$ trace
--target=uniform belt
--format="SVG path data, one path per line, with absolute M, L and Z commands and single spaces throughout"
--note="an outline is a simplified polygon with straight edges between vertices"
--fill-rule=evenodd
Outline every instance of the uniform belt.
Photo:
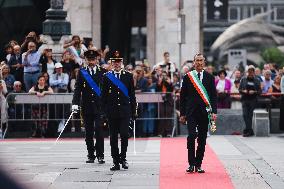
M 33 74 L 41 72 L 39 71 L 36 71 L 32 72 L 23 72 L 26 74 Z

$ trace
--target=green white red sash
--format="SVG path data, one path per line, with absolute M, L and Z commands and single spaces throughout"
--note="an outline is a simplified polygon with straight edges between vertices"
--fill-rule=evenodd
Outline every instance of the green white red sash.
M 187 74 L 191 82 L 194 86 L 194 87 L 202 99 L 206 106 L 206 110 L 208 113 L 209 124 L 208 126 L 212 127 L 214 123 L 214 127 L 215 125 L 215 124 L 213 120 L 211 119 L 212 109 L 210 102 L 209 96 L 207 92 L 207 91 L 204 86 L 200 80 L 197 75 L 197 71 L 195 70 L 188 72 Z

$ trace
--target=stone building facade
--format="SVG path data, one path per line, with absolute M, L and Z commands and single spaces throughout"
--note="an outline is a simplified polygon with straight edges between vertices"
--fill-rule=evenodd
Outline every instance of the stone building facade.
M 151 65 L 155 64 L 163 59 L 163 52 L 168 51 L 170 52 L 172 61 L 177 63 L 190 59 L 198 52 L 202 51 L 200 29 L 200 1 L 196 0 L 184 1 L 181 13 L 185 15 L 185 44 L 181 44 L 181 53 L 180 55 L 178 40 L 178 19 L 177 19 L 179 11 L 178 9 L 177 0 L 146 0 L 146 6 L 146 57 Z M 101 7 L 102 0 L 64 0 L 64 9 L 67 10 L 67 20 L 71 22 L 71 33 L 80 35 L 82 37 L 87 37 L 92 38 L 96 46 L 99 48 L 103 47 L 102 41 L 101 24 L 102 26 Z M 181 54 L 181 60 L 179 59 Z

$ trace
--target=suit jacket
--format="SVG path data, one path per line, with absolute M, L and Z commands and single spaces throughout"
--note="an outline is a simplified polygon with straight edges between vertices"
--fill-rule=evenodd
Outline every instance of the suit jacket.
M 182 84 L 180 98 L 180 108 L 181 116 L 191 116 L 194 111 L 195 110 L 199 108 L 204 115 L 207 115 L 206 108 L 206 106 L 202 99 L 194 87 L 187 74 L 184 75 Z M 216 92 L 214 76 L 205 71 L 204 70 L 203 75 L 202 83 L 207 91 L 210 101 L 210 105 L 211 103 L 213 113 L 217 114 L 217 107 L 216 102 L 217 96 Z
M 9 59 L 8 63 L 10 70 L 10 74 L 14 75 L 16 80 L 19 81 L 21 81 L 22 83 L 23 77 L 23 70 L 22 66 L 21 68 L 13 68 L 12 65 L 16 65 L 17 63 L 22 64 L 22 56 L 20 55 L 16 56 L 15 54 L 12 54 L 10 60 Z
M 136 102 L 135 91 L 134 86 L 133 75 L 127 71 L 121 70 L 120 79 L 121 82 L 125 85 L 128 90 L 128 92 L 129 98 L 124 95 L 122 91 L 107 78 L 106 74 L 104 74 L 103 81 L 102 99 L 103 103 L 104 111 L 106 114 L 108 118 L 125 118 L 134 116 L 136 112 Z M 113 71 L 109 71 L 112 72 L 113 74 Z
M 80 70 L 76 81 L 72 104 L 75 105 L 80 105 L 81 103 L 81 109 L 82 107 L 83 114 L 102 114 L 101 101 L 101 97 L 98 96 L 91 88 L 87 82 L 84 78 L 81 72 Z M 102 89 L 102 78 L 104 73 L 106 73 L 106 70 L 97 65 L 96 66 L 96 71 L 95 75 L 91 76 L 92 78 L 98 86 Z M 89 74 L 89 68 L 87 67 L 82 69 L 86 69 Z

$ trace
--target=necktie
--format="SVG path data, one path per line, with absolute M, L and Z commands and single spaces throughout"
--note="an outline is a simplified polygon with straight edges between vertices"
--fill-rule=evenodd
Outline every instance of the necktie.
M 95 74 L 94 69 L 91 69 L 91 75 L 94 76 Z
M 119 80 L 119 73 L 115 73 L 117 79 L 118 78 Z
M 201 76 L 200 72 L 198 72 L 198 77 L 200 81 L 200 76 Z

